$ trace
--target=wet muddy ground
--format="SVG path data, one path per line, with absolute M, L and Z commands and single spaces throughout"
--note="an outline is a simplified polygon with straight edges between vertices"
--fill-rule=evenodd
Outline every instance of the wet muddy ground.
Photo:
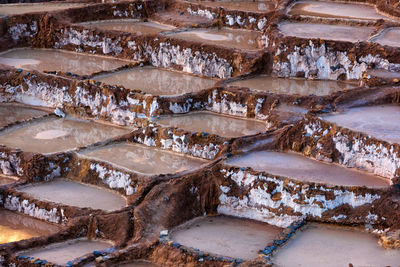
M 79 1 L 0 4 L 0 266 L 273 266 L 397 266 L 400 261 L 400 128 L 400 52 L 398 42 L 400 7 L 394 1 L 354 2 L 322 1 L 233 1 L 167 0 Z

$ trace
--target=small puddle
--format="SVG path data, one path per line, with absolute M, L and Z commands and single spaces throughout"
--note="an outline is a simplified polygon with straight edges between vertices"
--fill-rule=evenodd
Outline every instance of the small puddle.
M 92 55 L 61 50 L 59 49 L 43 49 L 21 48 L 19 49 L 13 49 L 0 53 L 0 64 L 31 70 L 48 71 L 58 71 L 69 72 L 80 75 L 87 75 L 102 71 L 107 71 L 115 69 L 133 62 L 125 60 L 102 56 Z
M 218 216 L 214 217 L 198 217 L 179 226 L 171 231 L 172 240 L 188 247 L 196 248 L 202 251 L 228 257 L 239 258 L 246 260 L 257 258 L 259 250 L 261 250 L 271 241 L 277 238 L 282 229 L 268 224 L 251 220 L 225 216 Z
M 38 121 L 27 123 L 28 124 L 14 126 L 7 129 L 0 134 L 0 144 L 13 148 L 18 148 L 26 152 L 51 153 L 65 151 L 102 141 L 128 133 L 131 129 L 127 128 L 118 127 L 105 124 L 71 118 L 64 119 L 51 117 Z
M 39 118 L 49 114 L 50 112 L 23 105 L 15 103 L 1 103 L 0 106 L 0 127 L 4 127 L 11 124 L 35 118 Z
M 336 113 L 328 115 L 322 117 L 323 119 L 349 129 L 362 132 L 382 140 L 393 143 L 400 143 L 400 106 L 396 105 L 381 105 L 379 106 L 373 106 L 353 108 L 341 113 Z
M 69 133 L 68 131 L 58 130 L 46 130 L 48 131 L 44 131 L 37 133 L 35 137 L 33 138 L 37 139 L 48 140 L 55 139 L 63 137 L 65 137 L 70 134 Z
M 175 27 L 168 25 L 161 24 L 154 22 L 143 22 L 138 20 L 132 19 L 124 19 L 122 20 L 113 20 L 95 21 L 80 23 L 77 25 L 88 26 L 92 26 L 104 30 L 109 30 L 120 31 L 124 32 L 135 33 L 139 35 L 150 34 L 158 34 L 165 31 L 169 31 L 175 29 Z
M 361 171 L 340 166 L 340 165 L 330 163 L 326 163 L 308 158 L 299 154 L 291 152 L 287 153 L 283 152 L 265 151 L 257 151 L 241 156 L 231 158 L 226 161 L 227 164 L 245 168 L 250 167 L 257 171 L 264 171 L 271 174 L 288 177 L 301 181 L 348 186 L 364 186 L 376 188 L 389 187 L 389 181 L 390 180 Z
M 347 266 L 351 263 L 355 266 L 399 266 L 400 258 L 400 250 L 386 250 L 379 245 L 377 237 L 358 228 L 341 226 L 317 224 L 308 224 L 299 230 L 291 240 L 278 250 L 273 258 L 274 266 L 294 267 L 295 266 L 324 266 L 328 267 Z
M 347 3 L 340 2 L 338 3 L 333 2 L 315 1 L 299 1 L 287 12 L 291 15 L 299 15 L 332 18 L 357 19 L 369 20 L 390 19 L 383 15 L 379 14 L 376 10 L 374 6 L 366 5 L 367 4 Z
M 202 165 L 208 162 L 205 160 L 199 159 L 160 149 L 143 145 L 130 143 L 121 143 L 119 144 L 111 145 L 87 151 L 81 152 L 85 156 L 99 160 L 108 162 L 128 169 L 137 172 L 150 175 L 157 174 L 161 174 L 174 173 L 198 168 Z
M 221 46 L 230 48 L 252 50 L 256 50 L 260 49 L 259 41 L 261 37 L 260 33 L 255 31 L 232 29 L 225 28 L 221 29 L 217 29 L 197 29 L 185 31 L 182 32 L 169 34 L 169 36 L 179 39 L 184 40 L 199 42 Z
M 59 226 L 52 224 L 24 215 L 14 212 L 2 209 L 0 209 L 0 244 L 19 241 L 21 240 L 33 238 L 33 237 L 46 236 L 53 234 L 57 232 L 61 229 Z
M 376 38 L 375 38 L 374 42 L 378 43 L 382 45 L 386 45 L 394 47 L 400 47 L 400 28 L 390 28 L 386 30 L 381 34 L 381 35 Z
M 346 41 L 350 42 L 365 41 L 369 38 L 370 34 L 374 31 L 374 27 L 362 27 L 354 26 L 334 25 L 323 24 L 305 23 L 297 23 L 285 22 L 280 24 L 279 24 L 278 28 L 284 35 L 297 37 L 300 38 L 318 38 L 326 40 Z
M 18 4 L 1 4 L 0 9 L 0 17 L 3 16 L 8 16 L 28 13 L 39 12 L 47 12 L 66 9 L 86 6 L 88 4 L 78 3 L 20 3 Z
M 336 92 L 340 91 L 344 91 L 353 88 L 357 86 L 356 84 L 352 83 L 337 81 L 313 80 L 300 79 L 286 78 L 287 79 L 267 76 L 265 75 L 258 76 L 247 79 L 235 81 L 228 84 L 232 86 L 245 87 L 255 90 L 260 91 L 278 94 L 294 95 L 298 95 L 307 96 L 312 94 L 319 96 L 329 95 Z
M 134 89 L 138 89 L 147 93 L 155 95 L 179 95 L 192 92 L 197 92 L 201 90 L 213 87 L 218 80 L 214 79 L 184 74 L 179 72 L 166 70 L 148 66 L 144 67 L 139 67 L 114 73 L 111 73 L 95 77 L 94 79 L 108 84 L 124 86 L 125 88 Z
M 81 208 L 102 209 L 100 210 L 112 211 L 121 209 L 126 206 L 126 200 L 117 193 L 107 189 L 103 189 L 103 188 L 59 178 L 49 182 L 44 182 L 28 185 L 21 186 L 16 189 L 20 192 L 23 192 L 41 201 L 48 201 Z
M 197 132 L 205 132 L 218 135 L 224 137 L 228 137 L 228 138 L 252 135 L 266 131 L 266 124 L 260 121 L 249 119 L 244 119 L 226 116 L 209 112 L 194 112 L 186 114 L 167 116 L 162 116 L 152 120 L 156 123 L 165 127 L 177 127 L 188 131 Z
M 260 13 L 267 12 L 275 9 L 275 3 L 271 1 L 253 0 L 249 0 L 229 1 L 225 0 L 209 1 L 189 0 L 189 2 L 194 3 L 198 3 L 207 6 L 214 7 L 218 8 L 221 7 L 228 10 L 235 10 Z
M 67 265 L 68 262 L 81 257 L 94 251 L 100 251 L 105 250 L 113 246 L 110 242 L 99 240 L 76 239 L 50 245 L 40 248 L 28 250 L 20 253 L 24 255 L 48 261 L 49 262 L 60 265 Z

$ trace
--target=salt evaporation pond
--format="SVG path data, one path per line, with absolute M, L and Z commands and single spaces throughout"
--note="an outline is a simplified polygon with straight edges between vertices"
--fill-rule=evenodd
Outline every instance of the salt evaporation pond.
M 374 38 L 374 42 L 378 43 L 382 45 L 386 45 L 394 47 L 400 47 L 400 28 L 398 27 L 396 28 L 390 28 L 383 31 L 378 37 Z
M 48 182 L 44 182 L 21 186 L 16 189 L 20 192 L 23 192 L 33 197 L 43 201 L 48 201 L 81 208 L 89 208 L 110 211 L 118 210 L 126 206 L 126 199 L 117 193 L 110 190 L 95 186 L 76 182 L 65 179 L 58 178 Z
M 346 41 L 351 42 L 366 41 L 375 29 L 376 28 L 370 27 L 349 26 L 343 25 L 336 25 L 322 24 L 310 23 L 284 22 L 279 24 L 278 28 L 284 35 L 302 38 L 317 38 L 327 40 Z
M 42 221 L 19 213 L 13 212 L 8 210 L 0 209 L 0 244 L 9 243 L 41 236 L 47 236 L 53 234 L 57 232 L 61 229 L 59 226 Z
M 130 129 L 99 123 L 71 118 L 56 118 L 52 117 L 38 121 L 32 122 L 22 125 L 18 125 L 11 127 L 0 133 L 0 144 L 13 148 L 18 148 L 27 152 L 48 153 L 52 153 L 74 149 L 78 147 L 84 146 L 128 133 Z
M 250 167 L 257 171 L 264 171 L 271 174 L 287 177 L 302 181 L 329 184 L 349 186 L 364 186 L 377 188 L 390 186 L 389 180 L 381 177 L 370 174 L 366 172 L 351 169 L 335 164 L 323 162 L 311 159 L 296 153 L 290 152 L 259 151 L 253 152 L 244 155 L 231 158 L 226 161 L 227 164 L 245 168 Z
M 105 250 L 113 246 L 111 242 L 99 240 L 76 239 L 50 245 L 43 247 L 22 252 L 23 255 L 33 257 L 37 259 L 46 260 L 49 262 L 60 265 L 67 265 L 68 262 L 81 257 L 94 251 L 100 251 Z
M 338 2 L 318 1 L 297 1 L 289 11 L 288 14 L 293 15 L 297 15 L 310 16 L 330 18 L 347 19 L 377 20 L 380 19 L 389 19 L 386 16 L 379 14 L 374 6 L 369 5 L 365 4 L 351 3 Z
M 365 133 L 376 138 L 393 143 L 400 143 L 400 105 L 380 105 L 378 106 L 371 106 L 352 108 L 343 112 L 327 115 L 322 117 L 323 119 L 349 129 Z
M 0 64 L 11 66 L 17 68 L 21 68 L 29 70 L 50 71 L 58 71 L 69 72 L 80 75 L 86 75 L 102 71 L 109 71 L 123 66 L 133 62 L 125 60 L 109 57 L 66 51 L 58 49 L 45 49 L 23 48 L 9 50 L 0 53 Z
M 85 156 L 99 160 L 108 162 L 112 164 L 120 166 L 139 173 L 152 175 L 155 174 L 163 174 L 181 172 L 181 171 L 197 169 L 202 165 L 207 163 L 208 161 L 197 158 L 186 156 L 181 154 L 143 145 L 131 143 L 118 143 L 120 144 L 115 144 L 80 152 Z
M 147 93 L 155 95 L 178 95 L 193 92 L 197 92 L 201 90 L 213 87 L 217 81 L 216 79 L 195 76 L 178 72 L 148 66 L 144 67 L 139 67 L 118 72 L 98 76 L 93 79 L 112 85 L 119 85 L 129 89 L 138 89 Z
M 158 34 L 167 31 L 175 29 L 175 27 L 154 22 L 148 21 L 145 22 L 134 19 L 123 19 L 121 20 L 114 20 L 92 21 L 88 22 L 80 23 L 78 25 L 95 27 L 102 30 L 111 30 L 124 32 L 135 33 L 139 35 L 148 34 Z
M 239 80 L 227 84 L 231 86 L 245 87 L 249 88 L 253 90 L 266 92 L 278 94 L 295 95 L 299 95 L 306 96 L 313 94 L 319 96 L 329 95 L 336 92 L 340 91 L 344 91 L 355 87 L 356 85 L 352 83 L 337 81 L 315 80 L 298 79 L 290 78 L 279 78 L 263 75 L 252 77 L 247 79 Z
M 47 115 L 51 112 L 45 110 L 34 107 L 23 105 L 16 103 L 0 103 L 0 127 L 4 127 L 14 123 L 32 119 L 35 118 L 39 118 Z
M 243 0 L 235 1 L 223 0 L 209 1 L 189 0 L 189 2 L 195 3 L 199 3 L 206 6 L 219 8 L 220 7 L 221 7 L 227 10 L 235 10 L 251 12 L 262 13 L 270 11 L 274 9 L 275 7 L 275 3 L 271 1 L 257 0 Z
M 359 229 L 350 227 L 318 224 L 308 224 L 302 228 L 282 247 L 277 251 L 273 258 L 274 266 L 290 267 L 299 266 L 323 266 L 327 267 L 348 266 L 350 262 L 355 266 L 399 266 L 400 260 L 400 250 L 386 250 L 378 244 L 378 237 L 366 232 L 364 232 Z
M 266 124 L 260 121 L 249 119 L 244 119 L 226 116 L 209 112 L 192 112 L 190 113 L 181 115 L 163 116 L 153 119 L 153 121 L 160 125 L 167 127 L 177 127 L 188 131 L 199 132 L 205 132 L 229 138 L 256 134 L 262 132 L 266 132 Z
M 209 29 L 196 29 L 184 31 L 176 33 L 168 34 L 173 38 L 184 40 L 192 41 L 216 45 L 230 48 L 252 50 L 256 50 L 260 49 L 259 41 L 261 37 L 260 33 L 255 31 L 232 29 L 224 28 L 220 29 L 213 28 Z
M 27 13 L 40 12 L 47 12 L 67 9 L 86 6 L 88 4 L 78 3 L 57 3 L 52 2 L 54 3 L 29 3 L 7 4 L 1 4 L 0 7 L 0 17 L 3 16 L 7 16 L 23 14 Z
M 192 247 L 202 251 L 219 255 L 249 260 L 257 257 L 259 250 L 261 250 L 271 241 L 277 238 L 282 229 L 268 224 L 256 221 L 226 216 L 208 217 L 205 216 L 196 218 L 183 224 L 172 230 L 170 236 L 172 240 L 188 247 Z

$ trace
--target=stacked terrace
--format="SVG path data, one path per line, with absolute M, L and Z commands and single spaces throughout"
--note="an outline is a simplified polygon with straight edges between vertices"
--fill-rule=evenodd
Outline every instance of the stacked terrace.
M 275 266 L 316 265 L 395 266 L 400 260 L 400 164 L 399 107 L 400 51 L 399 42 L 400 6 L 392 0 L 363 2 L 260 0 L 167 0 L 79 1 L 62 2 L 0 4 L 0 266 Z

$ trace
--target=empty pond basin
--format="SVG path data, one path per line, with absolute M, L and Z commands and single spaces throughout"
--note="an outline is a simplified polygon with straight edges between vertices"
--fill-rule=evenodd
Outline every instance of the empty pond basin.
M 394 47 L 400 47 L 400 28 L 398 27 L 396 28 L 390 28 L 386 30 L 385 30 L 376 38 L 374 38 L 374 42 L 376 42 L 382 45 L 386 45 Z
M 61 229 L 59 226 L 52 224 L 18 213 L 2 209 L 0 209 L 0 244 L 19 241 L 21 240 L 33 238 L 33 237 L 46 236 L 53 234 L 57 232 Z
M 371 69 L 367 71 L 367 76 L 369 76 L 376 77 L 381 79 L 392 80 L 396 79 L 400 80 L 400 72 L 396 72 L 388 70 L 382 69 Z
M 286 123 L 294 123 L 302 119 L 304 116 L 308 111 L 306 108 L 300 107 L 299 106 L 284 104 L 280 104 L 275 108 L 271 111 L 271 115 L 276 115 L 281 122 Z
M 364 4 L 350 3 L 337 2 L 319 1 L 299 1 L 287 12 L 291 15 L 315 16 L 318 17 L 334 18 L 357 19 L 370 20 L 387 19 L 389 18 L 378 13 L 374 6 Z
M 329 95 L 336 92 L 354 88 L 356 85 L 352 83 L 337 81 L 311 80 L 301 79 L 285 78 L 287 79 L 267 76 L 265 75 L 261 75 L 250 78 L 236 81 L 229 83 L 230 86 L 246 87 L 254 90 L 261 91 L 278 94 L 294 95 L 298 95 L 307 96 L 312 94 L 318 96 Z
M 202 251 L 228 257 L 239 258 L 246 260 L 252 259 L 257 257 L 259 252 L 271 241 L 277 238 L 282 229 L 268 224 L 251 220 L 225 216 L 218 216 L 216 217 L 199 217 L 179 226 L 171 231 L 171 235 L 172 240 L 188 247 L 196 248 Z
M 39 12 L 47 12 L 66 9 L 86 6 L 86 4 L 80 3 L 19 3 L 17 4 L 1 4 L 0 7 L 0 16 L 6 16 L 22 14 L 28 13 Z
M 0 53 L 0 64 L 8 65 L 17 68 L 21 68 L 30 70 L 49 71 L 58 71 L 69 72 L 80 75 L 86 75 L 102 71 L 112 70 L 133 62 L 116 58 L 78 53 L 56 49 L 43 49 L 21 48 L 19 49 L 13 49 Z
M 82 23 L 78 25 L 91 26 L 104 30 L 109 30 L 120 31 L 124 32 L 135 33 L 139 35 L 148 34 L 158 34 L 162 32 L 172 30 L 176 28 L 169 25 L 165 25 L 158 23 L 149 21 L 145 22 L 133 19 L 124 19 L 122 20 L 114 20 L 94 21 Z
M 20 254 L 36 258 L 60 265 L 67 265 L 68 262 L 81 257 L 94 251 L 100 251 L 105 250 L 112 247 L 114 245 L 110 242 L 99 240 L 76 239 L 54 244 L 49 245 L 44 247 L 33 249 L 26 251 L 20 253 Z
M 131 143 L 120 143 L 116 144 L 110 145 L 92 150 L 83 151 L 82 154 L 88 157 L 103 161 L 126 168 L 133 171 L 145 174 L 161 174 L 174 173 L 198 168 L 208 162 L 205 160 L 199 159 L 160 149 L 143 145 Z
M 210 29 L 196 29 L 175 33 L 170 34 L 171 37 L 179 39 L 184 40 L 199 42 L 208 44 L 212 44 L 225 47 L 238 49 L 257 50 L 260 48 L 259 42 L 261 37 L 260 33 L 255 31 L 232 29 L 224 28 L 220 29 L 212 28 Z
M 99 187 L 59 178 L 52 181 L 21 186 L 17 188 L 18 191 L 23 192 L 33 197 L 42 201 L 48 201 L 81 208 L 102 209 L 100 210 L 112 211 L 120 209 L 126 206 L 126 199 L 117 193 L 110 190 Z
M 114 137 L 128 133 L 130 130 L 127 128 L 118 127 L 105 124 L 71 118 L 59 118 L 51 117 L 38 121 L 31 122 L 23 125 L 18 125 L 8 128 L 0 134 L 0 144 L 13 148 L 18 148 L 24 151 L 42 153 L 52 153 L 74 149 L 79 147 L 106 140 Z
M 0 186 L 2 185 L 6 185 L 14 183 L 18 181 L 18 178 L 16 177 L 11 177 L 3 175 L 0 174 Z
M 117 266 L 124 267 L 157 267 L 159 266 L 154 264 L 154 263 L 146 261 L 140 260 L 136 260 L 138 261 L 135 261 L 131 263 L 124 264 L 120 264 Z
M 329 40 L 344 41 L 353 42 L 362 41 L 366 41 L 374 30 L 374 28 L 370 27 L 347 26 L 343 25 L 313 24 L 315 23 L 299 23 L 283 22 L 278 27 L 279 29 L 284 35 L 302 38 L 313 39 L 317 38 L 322 39 Z
M 352 186 L 383 187 L 389 186 L 389 180 L 378 176 L 372 175 L 363 171 L 359 171 L 354 169 L 350 169 L 336 164 L 327 163 L 311 159 L 296 153 L 291 152 L 287 153 L 283 152 L 265 151 L 257 151 L 241 156 L 231 158 L 226 161 L 227 164 L 245 168 L 250 167 L 257 171 L 264 171 L 271 174 L 287 177 L 302 181 L 332 184 L 337 185 Z
M 15 103 L 0 103 L 0 128 L 14 123 L 32 119 L 35 118 L 39 118 L 47 115 L 51 113 L 50 111 L 46 111 L 43 109 L 32 107 Z
M 167 127 L 175 127 L 194 132 L 205 132 L 229 138 L 251 135 L 266 131 L 266 124 L 263 122 L 250 119 L 246 119 L 236 118 L 208 112 L 194 112 L 182 115 L 162 116 L 153 120 L 158 124 Z
M 367 134 L 382 140 L 393 143 L 400 143 L 400 105 L 381 105 L 379 106 L 372 106 L 353 108 L 350 109 L 341 113 L 336 113 L 329 115 L 323 116 L 323 119 L 349 129 Z
M 271 1 L 255 0 L 257 1 L 249 0 L 230 1 L 228 0 L 206 1 L 193 0 L 189 0 L 189 2 L 194 3 L 199 3 L 206 6 L 218 8 L 222 7 L 223 8 L 229 10 L 235 10 L 261 13 L 270 11 L 274 9 L 275 7 L 275 3 Z
M 399 266 L 400 260 L 400 250 L 386 250 L 378 245 L 378 238 L 371 234 L 361 231 L 361 229 L 342 226 L 338 226 L 317 224 L 309 224 L 300 229 L 293 238 L 277 251 L 273 258 L 274 266 L 290 267 L 299 266 L 324 266 L 328 267 L 347 266 L 351 263 L 355 266 Z
M 216 79 L 201 77 L 185 74 L 175 71 L 166 70 L 148 66 L 144 67 L 139 67 L 114 73 L 96 76 L 94 79 L 112 85 L 120 85 L 130 89 L 138 89 L 147 93 L 155 95 L 178 95 L 193 92 L 197 92 L 201 90 L 213 87 L 217 81 Z

